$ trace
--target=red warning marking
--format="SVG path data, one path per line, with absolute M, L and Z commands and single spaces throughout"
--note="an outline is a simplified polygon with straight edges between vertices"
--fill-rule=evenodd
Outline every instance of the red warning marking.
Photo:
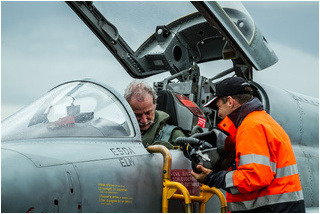
M 205 128 L 206 123 L 206 119 L 201 117 L 198 117 L 198 124 L 196 124 L 202 128 Z
M 188 108 L 193 114 L 199 117 L 203 117 L 203 118 L 205 117 L 201 110 L 186 96 L 184 95 L 175 94 L 176 97 L 180 100 L 182 104 Z
M 171 180 L 174 181 L 178 182 L 182 184 L 186 187 L 190 194 L 190 195 L 199 196 L 200 191 L 199 190 L 199 184 L 197 180 L 190 174 L 191 169 L 174 169 L 176 170 L 171 170 Z M 180 190 L 176 192 L 179 194 L 181 194 Z

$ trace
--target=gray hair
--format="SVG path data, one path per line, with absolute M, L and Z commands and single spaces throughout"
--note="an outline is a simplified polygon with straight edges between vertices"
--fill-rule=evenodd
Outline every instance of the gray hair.
M 146 95 L 148 94 L 152 95 L 153 100 L 153 104 L 156 104 L 157 96 L 157 95 L 154 89 L 146 83 L 142 81 L 141 82 L 133 81 L 127 86 L 124 93 L 124 97 L 128 102 L 130 101 L 132 97 L 134 97 L 139 100 L 143 101 Z

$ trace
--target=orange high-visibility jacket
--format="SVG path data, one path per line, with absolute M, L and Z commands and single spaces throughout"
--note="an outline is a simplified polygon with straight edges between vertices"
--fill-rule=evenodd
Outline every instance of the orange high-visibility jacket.
M 281 204 L 289 204 L 286 202 L 291 202 L 295 203 L 301 201 L 300 206 L 303 206 L 302 210 L 304 210 L 304 201 L 296 161 L 289 137 L 280 125 L 267 113 L 263 110 L 249 112 L 236 124 L 228 116 L 223 119 L 219 126 L 222 130 L 226 131 L 234 138 L 236 149 L 235 169 L 228 172 L 225 177 L 226 187 L 230 189 L 231 194 L 227 192 L 227 198 L 229 211 L 238 211 L 253 210 L 263 206 L 272 206 L 274 212 L 281 212 L 286 210 L 274 208 Z

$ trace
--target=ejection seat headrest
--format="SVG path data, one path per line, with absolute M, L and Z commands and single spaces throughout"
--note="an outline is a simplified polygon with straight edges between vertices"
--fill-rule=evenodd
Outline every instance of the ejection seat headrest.
M 157 105 L 156 109 L 159 110 L 163 111 L 169 114 L 170 115 L 170 119 L 167 122 L 168 124 L 178 126 L 178 123 L 176 111 L 174 103 L 174 96 L 172 92 L 168 90 L 162 90 L 157 92 L 158 97 L 157 100 Z

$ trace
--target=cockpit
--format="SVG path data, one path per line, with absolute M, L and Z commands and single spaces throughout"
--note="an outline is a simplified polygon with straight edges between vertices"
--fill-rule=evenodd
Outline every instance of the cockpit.
M 167 24 L 154 26 L 155 32 L 148 39 L 142 31 L 136 32 L 134 28 L 121 31 L 129 33 L 130 37 L 121 37 L 116 20 L 111 20 L 112 4 L 119 9 L 119 5 L 115 2 L 77 2 L 69 1 L 66 2 L 106 47 L 132 77 L 141 79 L 165 72 L 170 72 L 171 76 L 153 84 L 156 91 L 168 90 L 175 93 L 175 97 L 186 97 L 200 108 L 211 120 L 204 127 L 209 128 L 217 123 L 213 114 L 202 106 L 211 99 L 215 91 L 215 84 L 223 77 L 233 73 L 252 82 L 253 68 L 260 70 L 273 65 L 278 59 L 274 53 L 269 47 L 260 32 L 255 26 L 254 22 L 240 2 L 192 2 L 193 6 L 191 13 Z M 88 81 L 73 81 L 55 88 L 42 98 L 27 108 L 5 121 L 2 125 L 2 140 L 67 137 L 127 137 L 134 136 L 134 129 L 127 110 L 115 95 L 105 88 Z M 201 114 L 196 114 L 188 112 L 192 120 L 179 123 L 187 126 L 182 129 L 189 131 L 202 120 L 205 116 Z M 225 60 L 232 64 L 227 70 L 212 66 L 200 70 L 200 63 Z M 127 41 L 131 37 L 147 39 L 134 51 L 132 43 Z M 209 70 L 211 78 L 207 78 L 202 75 L 205 70 Z M 178 118 L 185 118 L 186 113 L 179 111 Z M 178 107 L 184 101 L 180 100 L 176 102 Z M 146 28 L 144 24 L 139 23 L 141 28 Z M 125 10 L 124 5 L 120 10 Z M 196 8 L 199 12 L 194 12 Z
M 22 139 L 52 138 L 69 137 L 105 137 L 109 138 L 130 137 L 134 135 L 133 127 L 129 115 L 120 101 L 113 93 L 100 85 L 87 81 L 74 81 L 59 86 L 51 90 L 43 97 L 38 100 L 30 106 L 22 110 L 7 120 L 2 125 L 2 141 Z

